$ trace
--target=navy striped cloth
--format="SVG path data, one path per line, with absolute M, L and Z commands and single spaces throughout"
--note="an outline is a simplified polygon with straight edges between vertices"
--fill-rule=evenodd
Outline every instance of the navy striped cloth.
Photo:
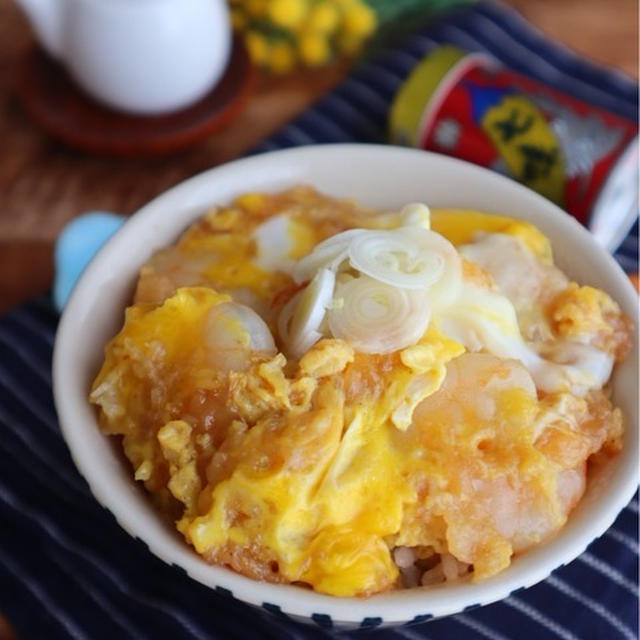
M 556 571 L 544 582 L 493 605 L 415 626 L 348 633 L 316 626 L 307 626 L 270 615 L 208 589 L 153 557 L 142 543 L 129 537 L 92 497 L 86 484 L 76 471 L 59 431 L 51 394 L 51 359 L 57 316 L 48 297 L 43 296 L 0 318 L 0 611 L 8 617 L 23 640 L 74 638 L 78 640 L 179 638 L 205 640 L 230 638 L 300 640 L 367 637 L 371 640 L 484 639 L 632 640 L 638 637 L 638 499 L 631 501 L 610 529 L 574 562 Z M 537 33 L 514 12 L 498 4 L 483 2 L 454 12 L 359 67 L 339 88 L 261 146 L 255 152 L 309 143 L 345 141 L 382 141 L 391 97 L 416 61 L 438 43 L 450 42 L 465 49 L 487 51 L 511 67 L 628 118 L 636 118 L 638 87 L 624 76 L 591 65 Z M 637 271 L 637 225 L 616 255 L 625 270 Z

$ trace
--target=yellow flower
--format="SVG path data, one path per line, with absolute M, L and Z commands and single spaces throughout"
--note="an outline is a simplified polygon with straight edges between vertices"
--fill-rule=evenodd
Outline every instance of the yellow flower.
M 331 55 L 331 51 L 327 39 L 321 34 L 312 32 L 308 32 L 301 35 L 299 42 L 300 56 L 305 63 L 310 66 L 316 66 L 327 62 Z
M 271 70 L 277 73 L 285 73 L 291 70 L 295 65 L 296 60 L 294 51 L 291 45 L 286 42 L 277 42 L 272 45 L 269 58 L 269 66 Z
M 247 20 L 246 16 L 243 11 L 239 8 L 234 7 L 231 11 L 231 21 L 232 25 L 235 30 L 242 30 L 246 26 Z
M 347 34 L 353 36 L 366 37 L 375 29 L 377 20 L 375 12 L 368 5 L 357 3 L 346 8 L 344 15 L 344 29 Z
M 266 16 L 269 2 L 266 0 L 246 0 L 244 4 L 246 11 L 249 15 L 253 17 L 258 18 Z
M 255 31 L 248 31 L 245 37 L 245 41 L 252 60 L 259 65 L 265 65 L 269 56 L 269 45 L 265 37 L 261 34 Z
M 294 29 L 300 25 L 306 16 L 308 8 L 306 0 L 271 0 L 268 9 L 268 15 L 275 25 L 285 28 Z
M 323 33 L 331 33 L 336 29 L 339 19 L 339 13 L 337 7 L 329 2 L 320 2 L 311 9 L 306 25 L 311 30 Z
M 361 47 L 363 42 L 363 38 L 359 36 L 354 36 L 346 34 L 341 34 L 337 41 L 338 46 L 339 50 L 348 55 L 356 53 Z

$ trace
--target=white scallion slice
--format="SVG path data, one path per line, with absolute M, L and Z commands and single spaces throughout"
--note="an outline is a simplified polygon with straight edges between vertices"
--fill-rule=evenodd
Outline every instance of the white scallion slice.
M 302 357 L 323 335 L 320 329 L 333 296 L 335 285 L 335 273 L 328 269 L 320 269 L 313 278 L 307 287 L 283 308 L 279 321 L 279 330 L 281 338 L 285 342 L 287 352 L 296 359 Z
M 430 230 L 430 210 L 428 206 L 422 203 L 411 203 L 404 206 L 400 213 L 400 226 L 405 227 L 421 227 Z
M 462 264 L 460 256 L 454 245 L 441 234 L 425 229 L 402 227 L 393 232 L 403 238 L 408 242 L 415 242 L 419 247 L 420 253 L 431 253 L 439 256 L 443 266 L 440 276 L 429 289 L 429 305 L 434 311 L 447 307 L 459 296 L 462 284 Z
M 428 289 L 441 280 L 447 267 L 451 268 L 452 254 L 460 262 L 454 248 L 441 236 L 422 227 L 403 227 L 390 231 L 371 231 L 354 239 L 349 246 L 350 263 L 354 268 L 375 279 L 397 287 L 412 289 Z
M 335 297 L 343 301 L 342 306 L 335 306 L 328 311 L 328 321 L 330 330 L 334 337 L 346 340 L 358 351 L 366 353 L 389 353 L 416 343 L 422 337 L 428 326 L 430 315 L 426 292 L 422 290 L 401 289 L 366 276 L 362 276 L 337 283 Z
M 297 304 L 303 291 L 299 291 L 284 305 L 278 317 L 277 322 L 278 333 L 283 344 L 288 345 L 289 341 L 291 320 L 296 309 Z
M 316 245 L 311 253 L 299 260 L 293 269 L 292 275 L 297 283 L 301 283 L 311 279 L 319 269 L 326 268 L 336 271 L 341 263 L 347 258 L 349 245 L 354 238 L 366 232 L 366 230 L 360 229 L 351 229 L 330 237 Z

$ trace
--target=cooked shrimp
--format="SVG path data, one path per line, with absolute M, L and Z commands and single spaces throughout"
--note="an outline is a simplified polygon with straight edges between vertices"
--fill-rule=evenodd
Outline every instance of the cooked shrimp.
M 557 467 L 536 450 L 534 422 L 538 405 L 533 380 L 525 367 L 515 360 L 503 360 L 488 354 L 465 354 L 448 363 L 446 377 L 441 389 L 422 402 L 415 410 L 413 426 L 407 433 L 404 445 L 412 447 L 434 472 L 425 482 L 444 488 L 437 498 L 429 497 L 412 513 L 426 530 L 433 529 L 433 519 L 442 518 L 445 524 L 444 540 L 420 539 L 420 544 L 432 544 L 442 551 L 447 550 L 460 561 L 474 564 L 474 578 L 479 579 L 493 574 L 508 565 L 512 553 L 536 543 L 552 534 L 565 522 L 566 509 L 562 509 L 556 487 Z M 518 470 L 529 467 L 535 471 L 525 474 Z
M 124 449 L 134 465 L 138 478 L 145 481 L 149 489 L 157 491 L 167 483 L 168 463 L 158 441 L 157 433 L 170 422 L 180 420 L 190 425 L 189 439 L 197 454 L 199 469 L 204 470 L 217 445 L 224 439 L 229 424 L 237 417 L 228 406 L 228 386 L 226 379 L 228 372 L 245 370 L 254 362 L 271 358 L 276 352 L 273 337 L 263 320 L 248 307 L 232 302 L 229 297 L 202 287 L 180 289 L 157 308 L 142 304 L 134 305 L 128 312 L 123 330 L 107 345 L 105 362 L 93 386 L 91 400 L 101 407 L 101 425 L 108 433 L 124 435 Z M 127 399 L 127 414 L 122 416 L 122 398 Z
M 158 305 L 172 295 L 181 287 L 206 285 L 210 284 L 205 275 L 205 271 L 211 262 L 211 257 L 205 253 L 184 252 L 177 247 L 173 247 L 155 254 L 141 270 L 134 298 L 134 303 L 147 303 Z
M 248 307 L 237 303 L 227 302 L 215 306 L 209 313 L 207 321 L 205 338 L 211 363 L 220 371 L 245 370 L 249 367 L 254 359 L 251 355 L 258 353 L 270 356 L 275 355 L 276 351 L 274 339 L 269 329 L 262 318 L 254 311 Z
M 530 340 L 545 340 L 551 338 L 552 332 L 544 312 L 551 299 L 568 285 L 568 279 L 558 268 L 537 256 L 523 241 L 516 237 L 501 233 L 482 234 L 473 244 L 461 246 L 459 251 L 468 259 L 483 269 L 494 279 L 499 291 L 505 295 L 514 305 L 523 336 Z

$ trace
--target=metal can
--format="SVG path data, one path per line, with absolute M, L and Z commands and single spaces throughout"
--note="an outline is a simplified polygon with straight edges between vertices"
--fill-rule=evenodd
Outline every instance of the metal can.
M 590 227 L 604 246 L 612 250 L 619 244 L 638 214 L 638 125 L 503 67 L 491 57 L 478 53 L 469 54 L 452 46 L 442 46 L 435 49 L 415 67 L 396 95 L 390 112 L 390 141 L 395 144 L 408 145 L 457 157 L 497 171 L 517 180 L 546 197 Z

